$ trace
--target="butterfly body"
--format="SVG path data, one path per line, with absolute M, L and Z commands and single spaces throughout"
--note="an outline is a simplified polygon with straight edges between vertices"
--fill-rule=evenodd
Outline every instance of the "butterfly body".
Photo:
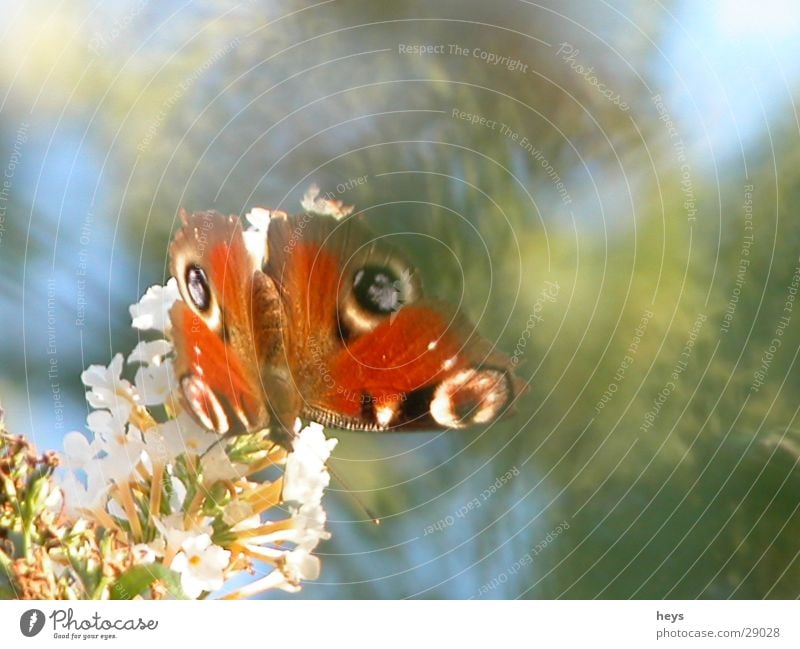
M 202 425 L 225 436 L 267 428 L 274 440 L 290 448 L 294 423 L 298 415 L 331 427 L 358 430 L 428 430 L 486 424 L 500 417 L 523 389 L 506 356 L 494 348 L 457 310 L 444 303 L 424 297 L 419 273 L 394 249 L 375 237 L 354 216 L 344 220 L 322 215 L 273 212 L 261 250 L 253 246 L 238 217 L 212 212 L 181 213 L 182 225 L 170 248 L 171 270 L 183 297 L 170 312 L 181 398 Z

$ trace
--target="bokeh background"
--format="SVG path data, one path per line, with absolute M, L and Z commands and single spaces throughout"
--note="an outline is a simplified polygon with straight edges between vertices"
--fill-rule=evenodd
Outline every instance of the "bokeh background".
M 519 375 L 531 384 L 514 417 L 481 431 L 382 435 L 329 432 L 340 438 L 333 465 L 384 522 L 376 527 L 336 484 L 326 496 L 332 539 L 322 545 L 323 573 L 300 598 L 793 598 L 800 595 L 800 373 L 800 306 L 794 300 L 800 280 L 800 154 L 798 98 L 800 5 L 790 0 L 689 2 L 433 1 L 226 2 L 35 0 L 3 3 L 0 31 L 0 393 L 9 429 L 27 434 L 40 446 L 59 448 L 67 430 L 86 430 L 81 369 L 132 349 L 138 339 L 127 310 L 150 285 L 166 279 L 167 248 L 180 206 L 243 214 L 255 204 L 294 210 L 312 181 L 363 211 L 376 232 L 404 232 L 430 293 L 461 304 L 483 334 L 520 359 Z M 409 47 L 437 46 L 421 55 Z

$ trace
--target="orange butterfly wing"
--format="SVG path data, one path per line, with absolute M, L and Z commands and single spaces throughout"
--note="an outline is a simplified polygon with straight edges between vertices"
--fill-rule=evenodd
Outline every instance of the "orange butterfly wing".
M 285 304 L 285 347 L 293 378 L 304 403 L 303 415 L 333 427 L 367 430 L 456 428 L 497 419 L 524 387 L 513 374 L 508 357 L 498 351 L 471 326 L 465 317 L 443 303 L 424 299 L 416 283 L 409 291 L 410 302 L 379 316 L 368 314 L 347 317 L 346 309 L 352 309 L 352 292 L 349 288 L 361 270 L 372 265 L 395 265 L 405 280 L 414 284 L 417 271 L 395 251 L 377 240 L 352 217 L 343 222 L 330 217 L 301 215 L 274 220 L 270 223 L 267 272 L 278 288 Z

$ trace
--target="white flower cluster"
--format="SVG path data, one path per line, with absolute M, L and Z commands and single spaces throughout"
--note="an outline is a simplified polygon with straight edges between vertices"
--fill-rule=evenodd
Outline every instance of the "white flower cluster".
M 202 428 L 177 401 L 169 311 L 180 295 L 174 278 L 165 285 L 150 287 L 139 303 L 130 308 L 134 328 L 158 332 L 164 337 L 140 342 L 126 359 L 118 353 L 107 367 L 92 365 L 81 375 L 92 410 L 86 420 L 93 439 L 74 431 L 65 436 L 62 463 L 66 469 L 60 477 L 67 514 L 73 519 L 89 519 L 111 531 L 126 535 L 135 545 L 136 561 L 141 564 L 160 562 L 179 574 L 184 596 L 195 598 L 220 590 L 229 578 L 243 571 L 255 571 L 255 562 L 267 566 L 262 577 L 227 596 L 244 598 L 274 587 L 296 592 L 302 580 L 317 579 L 320 569 L 319 559 L 311 553 L 328 534 L 325 529 L 326 514 L 320 501 L 330 479 L 325 464 L 337 441 L 325 438 L 321 425 L 312 424 L 301 430 L 299 419 L 292 453 L 266 442 L 260 451 L 245 457 L 234 456 L 219 435 Z M 267 223 L 259 209 L 247 216 L 252 225 L 248 232 L 253 240 L 264 239 Z M 272 466 L 282 467 L 282 475 L 271 481 L 251 481 L 248 476 Z M 133 383 L 122 377 L 125 363 L 135 369 Z M 276 511 L 289 516 L 277 519 Z
M 316 184 L 312 184 L 305 193 L 301 201 L 301 206 L 308 212 L 323 215 L 328 215 L 340 220 L 351 214 L 354 208 L 352 205 L 346 205 L 340 200 L 333 198 L 330 194 L 326 195 L 321 195 L 320 189 Z

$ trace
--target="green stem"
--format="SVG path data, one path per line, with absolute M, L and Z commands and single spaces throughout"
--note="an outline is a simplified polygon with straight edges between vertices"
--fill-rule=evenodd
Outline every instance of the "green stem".
M 26 561 L 33 561 L 33 554 L 32 533 L 33 523 L 23 519 L 22 532 L 22 551 Z
M 97 586 L 93 592 L 91 596 L 91 600 L 98 600 L 102 599 L 102 597 L 107 587 L 110 586 L 111 582 L 110 578 L 104 576 L 100 580 Z
M 14 585 L 11 568 L 13 561 L 4 551 L 0 550 L 0 566 L 2 570 L 0 574 L 0 599 L 16 599 L 16 594 L 14 591 Z

